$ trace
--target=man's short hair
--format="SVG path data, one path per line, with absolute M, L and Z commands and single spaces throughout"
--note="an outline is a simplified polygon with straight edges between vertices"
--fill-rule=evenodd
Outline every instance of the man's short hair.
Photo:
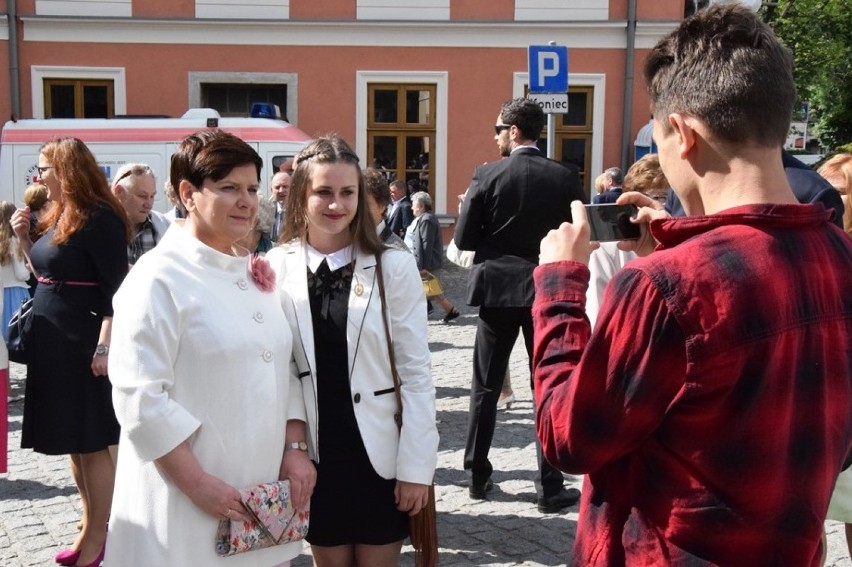
M 683 113 L 700 119 L 715 136 L 728 143 L 752 142 L 767 147 L 783 146 L 787 136 L 796 95 L 790 53 L 779 41 L 770 27 L 748 8 L 732 4 L 720 4 L 700 11 L 686 20 L 673 32 L 658 42 L 645 61 L 644 76 L 652 103 L 653 114 L 666 129 L 670 128 L 666 117 L 672 113 Z
M 617 185 L 621 185 L 624 181 L 624 174 L 620 168 L 616 167 L 612 167 L 607 169 L 604 173 L 608 179 Z
M 131 184 L 132 186 L 132 178 L 141 175 L 149 175 L 153 178 L 155 178 L 154 174 L 150 166 L 144 163 L 129 163 L 121 166 L 116 172 L 112 182 L 112 187 L 118 185 L 127 190 Z
M 380 172 L 373 168 L 366 168 L 363 172 L 366 190 L 380 206 L 387 207 L 391 201 L 391 196 L 388 183 L 386 177 Z
M 516 98 L 503 103 L 501 110 L 501 117 L 503 124 L 511 126 L 516 126 L 520 131 L 524 139 L 537 141 L 546 122 L 545 114 L 538 103 L 526 98 Z

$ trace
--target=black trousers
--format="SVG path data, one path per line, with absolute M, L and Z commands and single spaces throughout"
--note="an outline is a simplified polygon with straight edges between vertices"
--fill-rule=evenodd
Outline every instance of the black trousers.
M 479 317 L 473 355 L 473 374 L 470 397 L 469 424 L 464 460 L 464 469 L 473 484 L 482 485 L 490 478 L 493 468 L 488 458 L 496 423 L 496 406 L 508 366 L 511 352 L 518 337 L 519 331 L 523 333 L 530 366 L 530 386 L 533 387 L 532 370 L 533 326 L 531 308 L 497 307 L 480 307 Z M 538 497 L 549 497 L 561 491 L 564 481 L 562 473 L 544 460 L 540 444 L 533 430 L 530 434 L 535 437 L 538 472 L 535 478 L 535 486 Z

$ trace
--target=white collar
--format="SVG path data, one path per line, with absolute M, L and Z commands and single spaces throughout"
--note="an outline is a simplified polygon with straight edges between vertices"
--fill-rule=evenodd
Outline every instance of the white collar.
M 353 246 L 349 245 L 339 250 L 327 255 L 318 251 L 308 243 L 305 243 L 306 255 L 306 262 L 312 273 L 316 272 L 323 260 L 326 260 L 330 271 L 335 271 L 351 263 L 353 256 Z
M 529 143 L 531 144 L 522 145 L 518 145 L 512 149 L 510 153 L 514 153 L 514 152 L 523 148 L 531 148 L 540 151 L 536 144 L 534 143 Z

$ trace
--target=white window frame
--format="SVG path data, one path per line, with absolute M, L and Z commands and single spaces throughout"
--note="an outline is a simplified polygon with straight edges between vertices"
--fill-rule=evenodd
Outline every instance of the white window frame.
M 448 72 L 392 71 L 356 71 L 356 93 L 355 150 L 364 165 L 368 154 L 367 132 L 368 114 L 368 85 L 374 83 L 409 84 L 436 84 L 435 107 L 435 144 L 434 171 L 430 172 L 430 179 L 434 184 L 434 209 L 436 213 L 447 214 L 447 157 L 448 76 Z
M 113 84 L 113 109 L 115 115 L 122 115 L 127 113 L 126 106 L 126 82 L 125 69 L 121 67 L 86 67 L 42 66 L 32 65 L 31 70 L 31 91 L 32 113 L 34 118 L 41 119 L 45 118 L 44 105 L 44 79 L 99 80 L 111 80 Z
M 603 171 L 603 153 L 605 110 L 606 74 L 578 73 L 569 73 L 569 86 L 591 86 L 593 90 L 593 100 L 591 158 L 590 165 L 591 171 L 586 172 L 587 179 L 595 180 L 591 172 Z M 524 88 L 529 84 L 529 72 L 515 72 L 513 79 L 513 97 L 524 97 Z

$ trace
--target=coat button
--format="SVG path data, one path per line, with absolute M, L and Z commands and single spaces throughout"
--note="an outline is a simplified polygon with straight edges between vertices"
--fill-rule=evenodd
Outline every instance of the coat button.
M 355 403 L 359 403 L 361 398 L 360 393 L 356 393 L 354 397 L 354 401 Z
M 255 321 L 259 323 L 263 323 L 264 321 L 264 317 L 262 312 L 256 312 L 253 317 Z
M 248 283 L 245 279 L 241 278 L 236 282 L 238 287 L 242 290 L 246 290 L 248 287 Z
M 267 350 L 265 352 L 264 350 L 262 357 L 265 362 L 270 362 L 273 358 L 273 354 L 271 351 Z

